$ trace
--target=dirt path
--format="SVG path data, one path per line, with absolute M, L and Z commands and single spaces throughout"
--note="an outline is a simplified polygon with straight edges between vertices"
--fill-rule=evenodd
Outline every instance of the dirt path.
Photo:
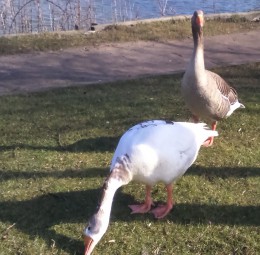
M 36 91 L 50 88 L 81 85 L 85 84 L 100 83 L 108 81 L 132 78 L 150 75 L 161 74 L 168 74 L 185 70 L 185 68 L 191 56 L 193 45 L 191 38 L 181 41 L 161 42 L 146 42 L 115 44 L 97 47 L 87 51 L 83 48 L 76 48 L 55 52 L 29 54 L 0 57 L 0 95 Z M 205 38 L 205 51 L 206 67 L 209 68 L 222 65 L 233 65 L 251 62 L 260 62 L 260 29 L 243 33 L 217 36 Z

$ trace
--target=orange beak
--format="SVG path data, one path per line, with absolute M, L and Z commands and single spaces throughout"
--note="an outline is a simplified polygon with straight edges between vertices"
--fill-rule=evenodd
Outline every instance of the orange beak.
M 200 25 L 198 26 L 203 27 L 204 23 L 204 20 L 203 15 L 198 15 L 198 18 L 197 16 L 196 21 L 197 25 Z
M 88 236 L 84 236 L 84 242 L 85 248 L 84 255 L 90 255 L 92 250 L 91 248 L 92 242 L 93 244 L 93 239 Z

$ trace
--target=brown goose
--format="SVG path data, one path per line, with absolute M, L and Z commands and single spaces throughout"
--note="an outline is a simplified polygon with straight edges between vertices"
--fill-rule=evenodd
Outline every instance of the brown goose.
M 181 90 L 186 104 L 193 116 L 194 121 L 198 122 L 200 117 L 210 120 L 212 123 L 212 129 L 216 130 L 217 121 L 218 121 L 229 116 L 238 108 L 246 108 L 243 104 L 239 103 L 237 93 L 234 88 L 230 86 L 217 74 L 205 69 L 204 60 L 204 51 L 203 32 L 204 18 L 203 11 L 199 10 L 194 12 L 191 21 L 194 44 L 193 54 L 182 80 Z M 211 146 L 213 143 L 213 136 L 205 142 L 204 146 Z

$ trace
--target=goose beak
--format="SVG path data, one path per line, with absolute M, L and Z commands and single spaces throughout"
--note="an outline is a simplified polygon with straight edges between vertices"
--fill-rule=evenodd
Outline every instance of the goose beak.
M 92 247 L 93 241 L 93 239 L 88 236 L 84 236 L 84 242 L 85 248 L 84 255 L 90 255 L 94 247 Z
M 204 18 L 202 14 L 201 14 L 197 16 L 196 21 L 197 25 L 201 27 L 203 27 L 204 23 Z

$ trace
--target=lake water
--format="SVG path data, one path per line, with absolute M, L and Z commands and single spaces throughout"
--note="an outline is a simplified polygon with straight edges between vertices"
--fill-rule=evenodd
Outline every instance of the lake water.
M 194 10 L 201 9 L 206 13 L 245 12 L 255 10 L 260 10 L 260 0 L 195 0 L 151 0 L 95 0 L 96 15 L 97 23 L 112 23 L 116 21 L 129 20 L 140 19 L 155 18 L 163 16 L 167 16 L 187 14 L 192 14 Z
M 260 10 L 260 0 L 169 0 L 65 0 L 42 0 L 38 1 L 18 0 L 7 1 L 5 0 L 0 0 L 0 34 L 9 34 L 64 30 L 71 30 L 78 26 L 81 29 L 89 29 L 91 23 L 94 22 L 101 24 L 114 23 L 123 21 L 136 20 L 186 14 L 192 14 L 194 10 L 201 9 L 207 14 L 211 13 L 240 12 L 245 12 L 255 10 Z

